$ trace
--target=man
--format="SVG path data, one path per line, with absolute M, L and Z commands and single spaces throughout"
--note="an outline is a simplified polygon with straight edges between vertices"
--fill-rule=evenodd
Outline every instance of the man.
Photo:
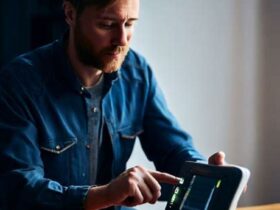
M 185 160 L 202 160 L 203 158 L 195 149 L 189 135 L 182 131 L 168 109 L 152 72 L 145 59 L 129 48 L 134 26 L 139 14 L 139 0 L 65 0 L 63 5 L 66 19 L 70 29 L 62 39 L 18 57 L 3 69 L 0 74 L 0 210 L 42 210 L 83 209 L 90 210 L 110 208 L 123 209 L 145 203 L 155 203 L 161 195 L 161 187 L 158 183 L 176 184 L 179 180 L 175 176 Z M 125 165 L 132 151 L 135 139 L 138 135 L 143 148 L 148 158 L 154 162 L 158 171 L 152 171 L 139 166 L 126 170 Z M 224 164 L 224 153 L 216 153 L 208 159 L 211 164 Z

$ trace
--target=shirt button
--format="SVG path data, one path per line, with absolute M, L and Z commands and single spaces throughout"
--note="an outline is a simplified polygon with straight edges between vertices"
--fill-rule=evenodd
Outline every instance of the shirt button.
M 86 147 L 88 149 L 90 149 L 90 144 L 87 144 Z
M 98 108 L 97 107 L 93 107 L 91 108 L 92 112 L 97 113 L 98 112 Z
M 80 90 L 80 94 L 82 95 L 84 93 L 85 89 L 86 88 L 82 86 Z
M 82 177 L 85 177 L 86 174 L 84 173 L 82 173 Z
M 54 148 L 57 150 L 60 150 L 61 149 L 60 145 L 58 145 Z

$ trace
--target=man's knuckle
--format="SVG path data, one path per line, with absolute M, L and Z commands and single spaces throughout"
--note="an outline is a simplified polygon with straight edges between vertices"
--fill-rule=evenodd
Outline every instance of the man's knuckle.
M 134 168 L 138 171 L 142 171 L 142 172 L 147 170 L 142 166 L 138 165 L 137 164 Z
M 135 166 L 133 167 L 128 171 L 132 172 L 136 172 L 135 173 L 139 170 L 138 167 L 139 166 Z
M 127 181 L 128 185 L 131 186 L 135 185 L 135 178 L 132 176 L 128 176 Z
M 137 180 L 137 172 L 133 171 L 129 171 L 127 174 L 128 179 L 135 180 Z

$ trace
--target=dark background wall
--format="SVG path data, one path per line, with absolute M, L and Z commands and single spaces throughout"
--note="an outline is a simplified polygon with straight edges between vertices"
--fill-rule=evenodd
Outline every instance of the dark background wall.
M 17 55 L 47 43 L 61 36 L 66 29 L 62 8 L 62 0 L 0 0 L 0 26 L 1 30 L 0 35 L 0 66 L 2 66 Z

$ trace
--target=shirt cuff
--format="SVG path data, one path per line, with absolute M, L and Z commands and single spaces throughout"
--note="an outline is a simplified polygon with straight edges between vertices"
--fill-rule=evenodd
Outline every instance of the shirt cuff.
M 83 210 L 84 208 L 84 203 L 87 196 L 88 192 L 91 187 L 92 186 L 69 186 L 68 188 L 67 186 L 66 192 L 65 203 L 65 209 L 69 209 L 69 210 L 73 209 L 74 210 L 78 209 Z

